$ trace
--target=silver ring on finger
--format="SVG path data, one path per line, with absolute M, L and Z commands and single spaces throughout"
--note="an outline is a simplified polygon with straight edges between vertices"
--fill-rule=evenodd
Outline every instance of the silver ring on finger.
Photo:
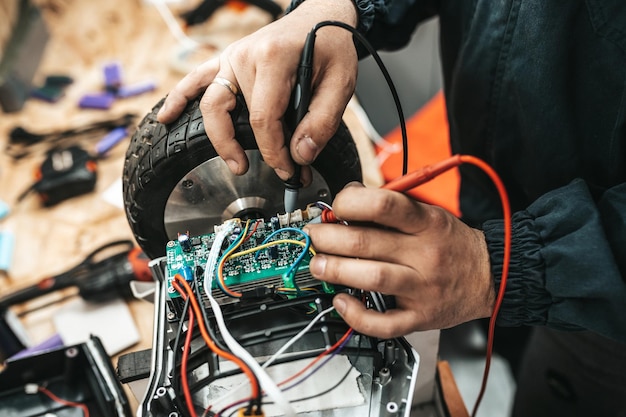
M 232 82 L 227 79 L 220 77 L 215 77 L 211 84 L 218 84 L 224 87 L 230 91 L 234 96 L 237 96 L 239 92 L 239 88 Z

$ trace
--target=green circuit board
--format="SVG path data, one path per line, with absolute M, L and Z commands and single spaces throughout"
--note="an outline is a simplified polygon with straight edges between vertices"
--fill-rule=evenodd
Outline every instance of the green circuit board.
M 303 246 L 292 241 L 305 242 L 303 234 L 298 232 L 307 224 L 307 220 L 300 217 L 285 227 L 277 221 L 251 220 L 246 233 L 245 222 L 241 220 L 226 237 L 221 246 L 223 251 L 239 237 L 245 232 L 246 237 L 244 241 L 224 264 L 223 269 L 224 282 L 228 288 L 233 290 L 254 288 L 257 281 L 265 284 L 273 278 L 274 286 L 299 291 L 298 282 L 311 278 L 308 272 L 312 251 L 308 250 L 302 257 L 297 267 L 292 268 L 304 250 Z M 177 273 L 189 281 L 195 280 L 202 287 L 202 276 L 206 268 L 210 252 L 216 238 L 216 232 L 197 236 L 187 236 L 168 242 L 166 249 L 167 275 L 168 293 L 172 299 L 180 296 L 171 283 Z M 219 291 L 218 279 L 212 279 L 212 290 Z M 332 287 L 324 284 L 321 289 L 326 292 L 332 292 Z M 265 242 L 269 247 L 257 250 Z M 250 253 L 240 256 L 243 251 L 250 251 Z

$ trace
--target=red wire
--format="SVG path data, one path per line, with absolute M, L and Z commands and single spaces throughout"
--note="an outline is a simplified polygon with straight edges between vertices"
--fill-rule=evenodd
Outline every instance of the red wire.
M 512 230 L 510 205 L 508 195 L 503 183 L 493 168 L 480 159 L 469 155 L 461 155 L 460 160 L 464 163 L 472 164 L 480 168 L 490 177 L 497 189 L 501 200 L 503 210 L 504 230 L 504 253 L 500 285 L 495 304 L 489 323 L 486 359 L 480 391 L 472 412 L 472 417 L 475 417 L 479 406 L 485 393 L 490 367 L 493 348 L 496 319 L 504 297 L 509 269 L 511 249 L 511 238 Z
M 82 408 L 84 417 L 89 417 L 89 410 L 86 404 L 66 400 L 61 398 L 57 396 L 47 389 L 43 387 L 38 387 L 38 391 L 44 394 L 54 401 L 60 404 L 73 407 Z
M 234 362 L 246 375 L 250 381 L 251 385 L 252 394 L 254 398 L 258 398 L 260 391 L 259 386 L 255 376 L 251 369 L 239 358 L 231 353 L 223 350 L 216 345 L 209 335 L 204 323 L 203 320 L 198 320 L 198 326 L 203 339 L 209 348 L 218 355 L 223 358 Z M 180 274 L 176 274 L 172 283 L 172 284 L 177 291 L 182 294 L 183 289 L 181 285 L 187 293 L 196 316 L 201 318 L 201 311 L 198 302 L 194 296 L 193 291 L 189 285 Z
M 185 400 L 189 413 L 193 417 L 197 417 L 197 414 L 193 402 L 188 381 L 187 366 L 191 346 L 191 342 L 193 333 L 194 319 L 194 314 L 193 310 L 190 306 L 188 309 L 188 324 L 187 333 L 185 339 L 181 361 L 181 383 Z M 187 295 L 181 292 L 180 295 L 185 300 L 187 299 Z
M 479 158 L 469 155 L 455 155 L 444 160 L 417 170 L 391 181 L 381 188 L 402 192 L 405 192 L 425 183 L 445 172 L 464 163 L 468 163 L 477 166 L 487 174 L 497 188 L 503 209 L 504 229 L 504 254 L 500 286 L 489 324 L 485 366 L 480 390 L 471 416 L 475 416 L 485 392 L 492 357 L 496 318 L 502 303 L 506 287 L 510 261 L 511 243 L 511 213 L 509 199 L 503 183 L 493 168 Z M 328 223 L 337 222 L 337 218 L 331 210 L 325 210 L 322 214 L 322 221 Z
M 279 387 L 291 381 L 304 373 L 325 356 L 331 353 L 337 349 L 350 335 L 354 331 L 350 327 L 339 340 L 329 348 L 322 352 L 316 358 L 295 374 L 277 384 Z M 243 400 L 239 400 L 230 404 L 226 406 L 220 411 L 216 415 L 216 417 L 221 416 L 224 411 L 229 409 L 241 403 L 242 404 L 251 400 L 252 396 L 248 398 Z
M 259 225 L 260 221 L 255 221 L 254 227 L 253 228 L 251 232 L 245 237 L 244 242 L 248 240 L 256 231 Z
M 295 374 L 277 384 L 279 387 L 291 381 L 304 373 L 325 356 L 337 349 L 350 335 L 354 331 L 350 327 L 343 336 L 333 345 L 328 349 L 319 354 L 316 358 Z
M 464 163 L 475 165 L 488 175 L 496 187 L 502 204 L 504 224 L 504 254 L 500 286 L 489 324 L 485 366 L 480 390 L 472 412 L 472 417 L 476 414 L 485 392 L 492 357 L 496 318 L 502 303 L 506 287 L 510 261 L 511 243 L 511 213 L 509 199 L 503 183 L 494 169 L 481 159 L 470 155 L 453 155 L 452 157 L 412 172 L 386 184 L 382 188 L 403 192 L 407 191 L 427 182 L 446 171 Z

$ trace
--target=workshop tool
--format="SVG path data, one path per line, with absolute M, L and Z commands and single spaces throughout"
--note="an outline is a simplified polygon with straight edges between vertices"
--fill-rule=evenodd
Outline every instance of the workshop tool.
M 26 157 L 39 152 L 44 153 L 48 151 L 53 147 L 67 147 L 89 139 L 98 139 L 104 134 L 119 127 L 127 127 L 134 123 L 136 115 L 131 113 L 127 113 L 122 115 L 111 118 L 95 121 L 68 129 L 38 133 L 30 131 L 21 126 L 16 126 L 9 132 L 9 140 L 6 146 L 5 153 L 16 160 Z
M 63 97 L 66 87 L 73 83 L 73 79 L 71 77 L 64 75 L 50 75 L 45 78 L 44 84 L 40 86 L 35 86 L 31 91 L 31 97 L 40 99 L 50 103 L 56 102 Z
M 50 348 L 32 355 L 8 359 L 0 375 L 0 409 L 3 417 L 32 417 L 36 416 L 55 417 L 69 416 L 94 417 L 98 416 L 115 417 L 130 417 L 135 415 L 131 410 L 130 402 L 123 388 L 119 382 L 113 365 L 103 343 L 99 337 L 93 335 L 82 343 Z
M 12 2 L 2 1 L 3 17 L 2 25 L 9 37 L 0 43 L 0 108 L 4 113 L 16 112 L 22 109 L 25 102 L 30 94 L 31 84 L 45 51 L 49 33 L 46 24 L 39 7 L 28 0 L 17 1 Z M 13 8 L 14 16 L 9 15 Z M 9 7 L 13 3 L 16 7 Z
M 207 20 L 218 9 L 229 4 L 234 4 L 238 2 L 230 0 L 204 0 L 193 9 L 181 15 L 186 27 L 200 24 Z M 270 0 L 247 0 L 241 2 L 256 6 L 268 12 L 275 20 L 283 11 L 281 6 L 274 1 Z
M 37 181 L 22 195 L 17 200 L 22 199 L 28 191 L 33 190 L 40 196 L 42 203 L 46 206 L 51 206 L 72 197 L 84 194 L 94 190 L 97 178 L 97 160 L 77 144 L 66 148 L 51 150 L 42 164 L 36 174 Z
M 128 299 L 134 298 L 129 283 L 134 280 L 147 282 L 152 281 L 152 275 L 148 265 L 149 260 L 142 251 L 129 240 L 112 241 L 98 248 L 91 253 L 79 264 L 67 271 L 57 275 L 44 278 L 35 284 L 15 291 L 0 298 L 0 359 L 11 356 L 26 347 L 19 326 L 14 315 L 10 314 L 9 307 L 20 304 L 59 290 L 74 287 L 78 287 L 78 294 L 85 300 L 97 302 L 102 302 L 118 296 Z M 114 254 L 101 258 L 106 252 L 117 248 Z
M 46 158 L 36 172 L 36 181 L 18 197 L 18 202 L 27 196 L 31 191 L 35 191 L 39 196 L 44 206 L 52 206 L 69 198 L 85 194 L 94 190 L 97 178 L 97 160 L 105 157 L 107 153 L 111 149 L 128 135 L 127 126 L 118 126 L 107 133 L 95 146 L 95 154 L 90 153 L 78 145 L 74 145 L 64 148 L 54 148 L 48 152 Z
M 131 97 L 152 91 L 156 88 L 156 83 L 151 80 L 146 80 L 128 85 L 123 82 L 122 69 L 120 62 L 110 62 L 103 67 L 103 74 L 104 82 L 102 91 L 88 93 L 83 95 L 79 100 L 78 107 L 86 109 L 97 109 L 104 110 L 108 109 L 114 104 L 117 99 Z

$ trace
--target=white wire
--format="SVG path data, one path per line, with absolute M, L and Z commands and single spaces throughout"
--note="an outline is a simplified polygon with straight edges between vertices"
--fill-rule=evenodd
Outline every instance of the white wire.
M 268 367 L 288 349 L 292 345 L 306 334 L 312 327 L 312 326 L 324 316 L 334 310 L 334 306 L 332 306 L 321 312 L 306 326 L 297 334 L 292 337 L 288 342 L 265 362 L 262 366 L 264 369 Z M 247 384 L 243 381 L 242 383 L 231 389 L 223 396 L 214 401 L 214 404 L 220 404 L 224 402 Z
M 332 211 L 332 206 L 325 202 L 320 200 L 316 202 L 317 205 Z
M 366 112 L 359 102 L 353 98 L 348 102 L 347 107 L 351 110 L 357 119 L 360 123 L 362 127 L 370 138 L 372 142 L 381 147 L 396 146 L 392 143 L 383 138 L 372 124 L 370 119 Z
M 233 354 L 245 362 L 251 369 L 258 379 L 262 387 L 275 404 L 279 406 L 286 417 L 295 417 L 296 413 L 282 392 L 266 371 L 259 364 L 252 355 L 239 344 L 230 333 L 227 327 L 219 304 L 212 295 L 212 283 L 222 242 L 226 236 L 234 228 L 234 222 L 224 223 L 224 227 L 217 232 L 207 260 L 204 273 L 204 289 L 210 303 L 218 326 L 225 342 Z
M 188 48 L 193 49 L 197 48 L 200 44 L 185 34 L 180 27 L 176 20 L 171 11 L 165 4 L 165 0 L 150 0 L 157 10 L 165 22 L 175 39 L 185 47 Z
M 378 166 L 382 166 L 387 158 L 402 151 L 402 144 L 391 142 L 381 136 L 371 122 L 369 117 L 364 109 L 356 99 L 352 98 L 349 102 L 347 106 L 353 113 L 372 142 L 379 147 L 379 151 L 378 151 L 375 159 L 377 160 Z
M 297 334 L 294 336 L 263 364 L 262 368 L 267 368 L 281 355 L 292 345 L 301 338 L 312 328 L 314 324 L 318 321 L 324 316 L 334 310 L 334 306 L 332 306 L 321 312 L 305 327 Z

